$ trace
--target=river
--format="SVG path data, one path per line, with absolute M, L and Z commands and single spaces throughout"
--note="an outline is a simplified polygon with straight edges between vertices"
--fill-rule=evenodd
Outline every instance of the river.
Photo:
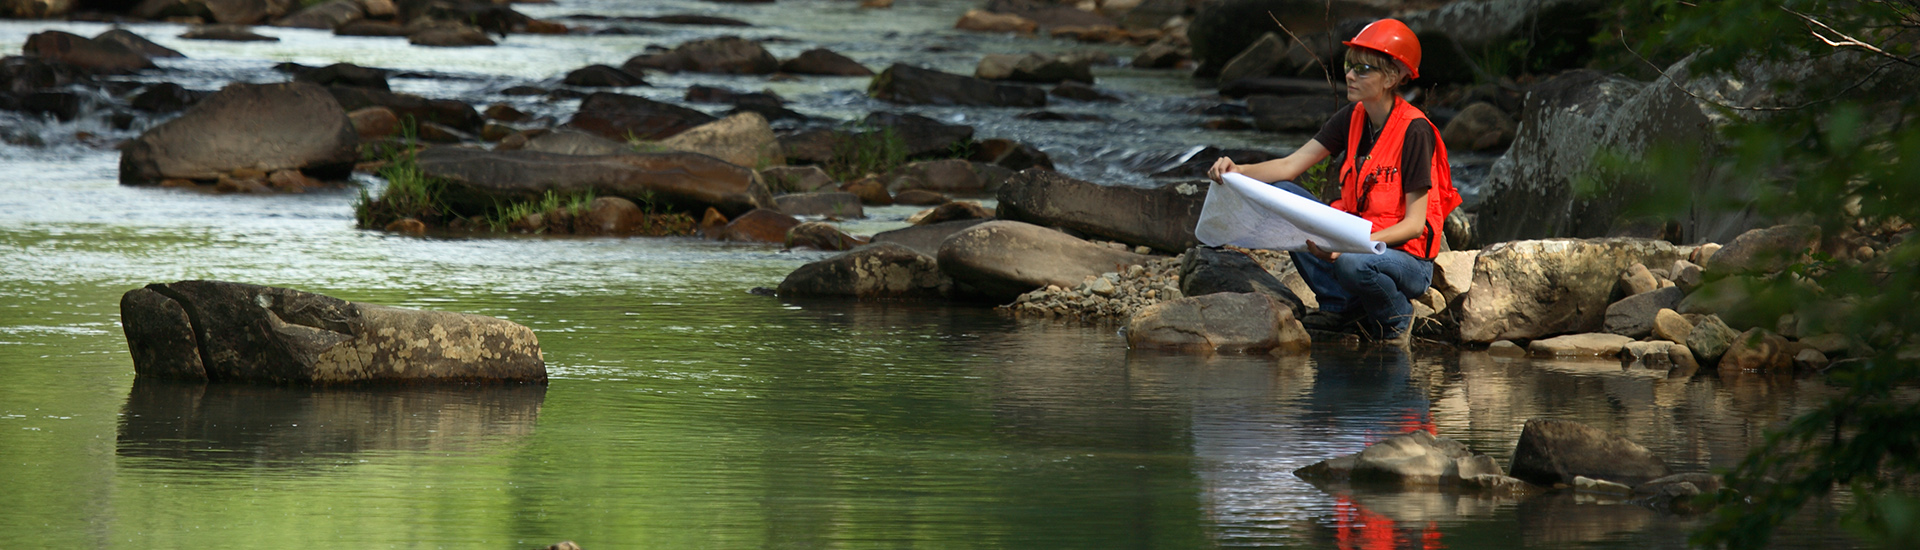
M 1567 496 L 1517 500 L 1317 488 L 1290 471 L 1407 430 L 1428 429 L 1506 461 L 1527 418 L 1569 418 L 1638 440 L 1683 472 L 1730 467 L 1774 424 L 1827 395 L 1817 381 L 1727 385 L 1715 379 L 1674 380 L 1607 361 L 1536 361 L 1430 347 L 1402 350 L 1321 348 L 1309 356 L 1200 358 L 1129 352 L 1113 327 L 1010 318 L 979 308 L 786 301 L 749 294 L 824 253 L 679 238 L 413 238 L 353 229 L 351 189 L 278 196 L 218 195 L 117 185 L 114 143 L 140 130 L 112 130 L 100 112 L 64 124 L 0 111 L 0 128 L 42 135 L 45 146 L 0 145 L 0 548 L 534 548 L 570 538 L 589 548 L 1368 548 L 1679 548 L 1700 520 Z M 540 338 L 553 382 L 545 388 L 318 390 L 136 383 L 117 317 L 120 294 L 147 283 L 203 278 L 291 287 L 356 301 L 493 315 L 531 326 Z M 1123 105 L 1061 104 L 1052 110 L 1101 115 L 1106 122 L 1031 122 L 1006 109 L 896 107 L 864 97 L 865 78 L 809 78 L 794 82 L 716 75 L 648 75 L 653 87 L 625 91 L 677 102 L 688 84 L 774 90 L 805 114 L 847 121 L 875 110 L 914 111 L 1040 146 L 1068 175 L 1115 185 L 1149 184 L 1142 173 L 1199 144 L 1287 150 L 1301 137 L 1198 129 L 1216 99 L 1181 73 L 1100 67 L 1099 87 L 1127 96 Z M 212 90 L 228 81 L 284 81 L 272 64 L 349 62 L 421 73 L 392 80 L 397 90 L 564 117 L 575 104 L 498 95 L 509 85 L 555 85 L 566 71 L 721 32 L 709 27 L 634 26 L 645 35 L 509 36 L 498 48 L 417 49 L 395 39 L 341 38 L 313 30 L 261 28 L 282 42 L 242 44 L 177 40 L 181 25 L 135 24 L 129 29 L 188 55 L 134 79 Z M 1084 45 L 951 31 L 970 1 L 934 0 L 864 11 L 845 1 L 788 0 L 762 5 L 567 0 L 518 8 L 534 17 L 699 13 L 739 18 L 759 26 L 725 31 L 765 39 L 778 58 L 823 45 L 879 69 L 897 59 L 967 74 L 981 53 L 1073 50 Z M 91 36 L 106 24 L 1 21 L 0 50 L 16 52 L 28 34 L 53 27 Z M 1781 533 L 1782 548 L 1827 548 L 1855 544 L 1833 530 L 1802 521 Z M 903 225 L 912 208 L 880 207 L 847 228 L 862 235 Z

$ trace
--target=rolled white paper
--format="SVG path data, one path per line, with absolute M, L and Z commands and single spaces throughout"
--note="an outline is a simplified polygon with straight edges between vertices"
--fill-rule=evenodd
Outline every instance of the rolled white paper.
M 1298 251 L 1305 251 L 1308 239 L 1324 250 L 1335 252 L 1381 254 L 1387 250 L 1385 243 L 1369 239 L 1373 225 L 1364 219 L 1237 173 L 1230 173 L 1223 177 L 1224 183 L 1212 183 L 1203 205 L 1194 233 L 1201 242 L 1211 246 L 1233 245 L 1247 248 Z

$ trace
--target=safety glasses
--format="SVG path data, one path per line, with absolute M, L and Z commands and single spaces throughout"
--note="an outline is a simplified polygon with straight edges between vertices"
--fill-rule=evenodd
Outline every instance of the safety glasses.
M 1362 63 L 1347 62 L 1345 65 L 1345 70 L 1355 75 L 1355 76 L 1365 78 L 1383 69 L 1381 67 L 1374 65 Z

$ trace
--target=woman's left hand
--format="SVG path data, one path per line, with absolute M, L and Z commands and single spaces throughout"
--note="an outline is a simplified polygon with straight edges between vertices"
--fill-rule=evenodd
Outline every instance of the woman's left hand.
M 1309 252 L 1314 256 L 1328 262 L 1334 262 L 1341 254 L 1337 252 L 1330 252 L 1320 248 L 1313 241 L 1309 240 L 1306 243 Z

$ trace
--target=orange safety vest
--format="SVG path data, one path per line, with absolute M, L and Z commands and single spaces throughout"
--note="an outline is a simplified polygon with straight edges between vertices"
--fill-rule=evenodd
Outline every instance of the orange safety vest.
M 1427 120 L 1423 112 L 1395 97 L 1395 104 L 1365 163 L 1356 171 L 1355 160 L 1366 121 L 1366 111 L 1363 104 L 1355 104 L 1350 124 L 1345 158 L 1341 170 L 1342 196 L 1330 206 L 1358 216 L 1371 222 L 1374 233 L 1400 222 L 1406 215 L 1405 200 L 1401 191 L 1400 159 L 1406 132 L 1412 120 Z M 1442 233 L 1447 215 L 1463 201 L 1452 184 L 1445 146 L 1435 127 L 1434 152 L 1431 162 L 1426 227 L 1420 235 L 1395 248 L 1423 259 L 1433 259 L 1441 249 Z

